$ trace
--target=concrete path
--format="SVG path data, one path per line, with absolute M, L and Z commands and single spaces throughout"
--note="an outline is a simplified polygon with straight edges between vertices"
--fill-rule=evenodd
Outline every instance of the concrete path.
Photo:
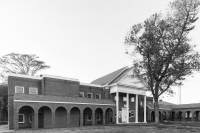
M 10 130 L 8 129 L 8 125 L 0 125 L 0 133 L 14 133 L 14 130 Z

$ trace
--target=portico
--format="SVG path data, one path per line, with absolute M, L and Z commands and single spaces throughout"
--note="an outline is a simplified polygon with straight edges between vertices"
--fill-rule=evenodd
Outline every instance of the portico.
M 146 123 L 146 93 L 147 89 L 145 88 L 139 88 L 136 86 L 123 84 L 119 83 L 115 83 L 115 84 L 110 85 L 110 93 L 113 94 L 115 103 L 116 103 L 116 122 L 117 124 L 124 123 L 138 123 L 138 114 L 139 108 L 142 108 L 143 106 L 143 111 L 141 112 L 144 112 L 143 115 L 144 120 L 142 122 Z M 142 96 L 144 100 L 143 101 L 139 99 L 141 99 Z

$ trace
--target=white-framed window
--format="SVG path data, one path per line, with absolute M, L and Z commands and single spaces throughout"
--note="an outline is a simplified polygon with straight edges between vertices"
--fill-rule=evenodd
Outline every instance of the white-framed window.
M 29 123 L 32 123 L 32 114 L 30 114 L 29 117 Z
M 15 86 L 15 93 L 19 93 L 23 94 L 24 92 L 24 87 L 22 86 Z
M 92 114 L 87 114 L 87 121 L 92 121 Z
M 95 94 L 95 98 L 97 99 L 101 99 L 101 94 Z
M 134 117 L 134 110 L 130 110 L 132 111 L 129 111 L 129 118 Z
M 123 97 L 123 101 L 127 101 L 127 97 Z
M 38 88 L 33 87 L 29 87 L 29 94 L 38 94 Z
M 101 119 L 101 114 L 97 114 L 97 120 L 100 121 Z
M 84 97 L 84 92 L 79 92 L 79 97 Z
M 132 97 L 131 100 L 131 102 L 134 102 L 134 97 Z
M 24 123 L 25 121 L 24 114 L 19 114 L 18 117 L 19 123 Z
M 87 98 L 92 98 L 92 93 L 87 93 Z

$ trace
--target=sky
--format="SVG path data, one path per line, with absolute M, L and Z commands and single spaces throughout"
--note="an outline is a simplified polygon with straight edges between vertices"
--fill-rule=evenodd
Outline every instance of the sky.
M 169 3 L 171 0 L 112 0 L 16 0 L 0 0 L 0 56 L 13 52 L 24 54 L 35 54 L 41 58 L 46 64 L 51 66 L 51 68 L 40 72 L 42 74 L 47 74 L 79 79 L 80 82 L 89 83 L 98 78 L 123 67 L 132 65 L 132 60 L 125 53 L 124 38 L 132 25 L 142 22 L 151 15 L 156 12 L 165 12 Z M 194 78 L 190 78 L 186 80 L 181 88 L 182 103 L 189 103 L 200 102 L 199 94 L 200 78 L 200 74 L 195 74 Z M 193 41 L 197 46 L 196 50 L 200 51 L 200 40 L 199 36 L 200 28 L 200 20 L 196 22 L 196 27 L 190 35 Z M 173 96 L 175 97 L 165 98 L 165 100 L 173 103 L 177 103 L 177 95 Z

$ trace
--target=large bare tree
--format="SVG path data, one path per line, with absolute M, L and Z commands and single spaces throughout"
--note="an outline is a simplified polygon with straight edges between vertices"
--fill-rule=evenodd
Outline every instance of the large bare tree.
M 0 74 L 3 79 L 5 79 L 9 73 L 14 73 L 18 74 L 31 75 L 33 76 L 38 72 L 45 69 L 50 68 L 50 66 L 46 65 L 44 61 L 40 61 L 38 56 L 37 56 L 33 54 L 25 54 L 13 53 L 9 53 L 11 54 L 4 55 L 4 56 L 0 58 L 0 62 L 1 74 Z
M 156 13 L 151 16 L 142 23 L 137 24 L 133 25 L 125 38 L 125 44 L 127 47 L 126 53 L 132 55 L 134 59 L 133 65 L 135 69 L 134 72 L 139 76 L 146 80 L 147 86 L 151 91 L 154 99 L 155 115 L 155 123 L 159 123 L 159 107 L 158 100 L 161 95 L 166 92 L 173 92 L 172 86 L 181 85 L 186 76 L 192 75 L 194 71 L 200 71 L 200 54 L 194 50 L 195 45 L 191 44 L 190 38 L 188 36 L 189 32 L 194 29 L 194 24 L 198 19 L 197 15 L 199 10 L 199 6 L 200 2 L 197 0 L 175 0 L 169 4 L 169 7 L 166 16 L 160 13 Z

